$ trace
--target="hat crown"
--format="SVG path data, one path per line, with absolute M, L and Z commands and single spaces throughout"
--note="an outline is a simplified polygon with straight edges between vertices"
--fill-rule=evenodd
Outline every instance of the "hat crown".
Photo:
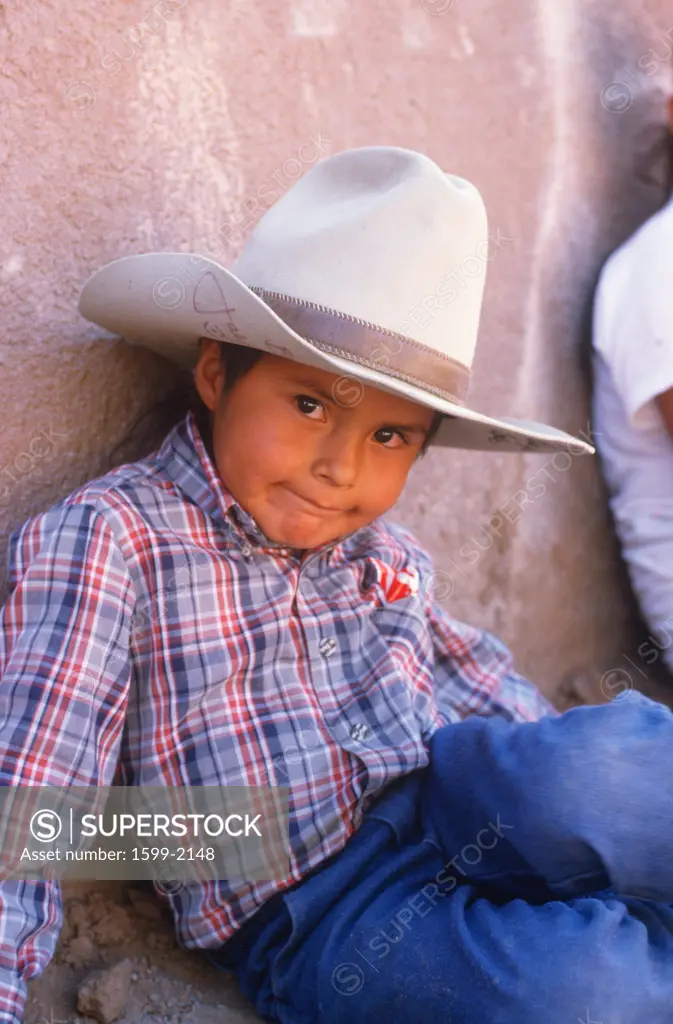
M 410 338 L 468 367 L 472 366 L 478 330 L 487 259 L 488 229 L 485 206 L 478 190 L 465 179 L 444 173 L 430 158 L 414 151 L 392 147 L 368 147 L 340 153 L 316 164 L 264 213 L 254 228 L 232 270 L 247 286 L 317 304 Z

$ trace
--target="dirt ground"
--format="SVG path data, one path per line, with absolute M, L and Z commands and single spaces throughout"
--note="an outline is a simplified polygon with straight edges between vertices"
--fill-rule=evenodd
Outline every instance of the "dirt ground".
M 252 1024 L 260 1021 L 229 975 L 214 969 L 200 952 L 185 950 L 177 944 L 171 912 L 165 899 L 155 892 L 151 882 L 67 883 L 63 883 L 64 922 L 55 955 L 43 974 L 29 983 L 24 1024 L 92 1024 L 97 1019 L 103 1024 L 115 1019 L 118 1024 Z M 89 1002 L 78 1007 L 78 991 L 91 975 L 98 984 L 89 987 Z M 102 978 L 94 972 L 114 970 Z

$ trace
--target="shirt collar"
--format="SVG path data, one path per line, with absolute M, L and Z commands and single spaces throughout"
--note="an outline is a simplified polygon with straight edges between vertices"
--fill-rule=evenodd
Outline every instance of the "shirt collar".
M 293 549 L 269 539 L 263 532 L 253 518 L 234 497 L 220 476 L 207 450 L 197 424 L 194 414 L 190 411 L 169 433 L 160 447 L 159 454 L 168 474 L 182 492 L 214 520 L 227 524 L 252 545 L 258 547 L 300 553 L 299 549 Z M 349 541 L 370 527 L 364 527 L 319 548 L 309 549 L 315 552 L 323 551 L 331 564 L 343 559 Z

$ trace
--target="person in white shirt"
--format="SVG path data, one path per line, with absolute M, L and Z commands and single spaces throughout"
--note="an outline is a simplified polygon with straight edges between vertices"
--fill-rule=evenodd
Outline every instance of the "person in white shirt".
M 638 649 L 638 655 L 650 665 L 662 657 L 669 671 L 673 671 L 673 197 L 609 257 L 601 272 L 594 301 L 593 332 L 593 413 L 596 444 L 601 460 L 617 532 L 635 596 L 652 634 Z M 673 97 L 668 102 L 669 129 L 673 140 Z

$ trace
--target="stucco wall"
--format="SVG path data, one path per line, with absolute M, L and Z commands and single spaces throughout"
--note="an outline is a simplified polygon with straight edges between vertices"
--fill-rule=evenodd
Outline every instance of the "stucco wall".
M 662 200 L 656 171 L 646 171 L 668 81 L 666 33 L 673 23 L 664 0 L 537 0 L 367 0 L 268 0 L 253 5 L 242 0 L 72 0 L 68 4 L 23 0 L 0 5 L 3 218 L 0 236 L 0 402 L 5 415 L 0 440 L 0 528 L 3 551 L 9 531 L 111 463 L 143 454 L 160 437 L 160 426 L 139 429 L 132 445 L 112 451 L 149 402 L 170 392 L 177 375 L 159 358 L 104 335 L 76 315 L 76 296 L 89 273 L 108 259 L 153 248 L 211 250 L 218 239 L 225 264 L 234 258 L 258 196 L 285 189 L 316 157 L 360 144 L 395 144 L 424 150 L 444 167 L 473 180 L 485 195 L 492 229 L 503 241 L 492 253 L 471 404 L 487 412 L 541 418 L 574 432 L 588 429 L 587 385 L 580 366 L 591 290 L 603 256 Z M 595 460 L 466 454 L 434 451 L 415 468 L 394 516 L 412 527 L 435 555 L 443 598 L 455 615 L 497 630 L 515 649 L 519 666 L 551 693 L 573 685 L 586 695 L 600 696 L 600 676 L 634 651 L 630 608 L 620 574 Z M 518 517 L 509 499 L 523 488 L 531 498 Z

